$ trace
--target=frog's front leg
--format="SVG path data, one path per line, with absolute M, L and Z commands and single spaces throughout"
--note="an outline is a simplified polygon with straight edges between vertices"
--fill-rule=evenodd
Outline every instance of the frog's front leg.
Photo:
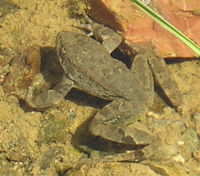
M 73 86 L 74 84 L 74 82 L 70 80 L 66 77 L 64 76 L 61 82 L 54 87 L 53 89 L 49 90 L 46 91 L 35 95 L 34 85 L 30 86 L 28 92 L 26 99 L 26 101 L 30 106 L 34 108 L 41 109 L 51 106 L 58 103 L 60 101 L 66 96 Z

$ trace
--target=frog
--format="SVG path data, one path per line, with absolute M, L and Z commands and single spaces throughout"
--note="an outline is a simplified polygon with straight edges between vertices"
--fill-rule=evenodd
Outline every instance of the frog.
M 129 126 L 142 118 L 145 118 L 149 108 L 152 104 L 154 100 L 154 79 L 159 84 L 174 107 L 178 109 L 182 103 L 182 99 L 181 94 L 176 83 L 171 75 L 169 70 L 165 62 L 154 50 L 152 44 L 150 44 L 148 50 L 137 47 L 129 42 L 122 39 L 122 36 L 110 28 L 100 24 L 92 22 L 91 26 L 92 32 L 90 36 L 82 33 L 67 31 L 63 31 L 59 32 L 56 38 L 56 49 L 60 65 L 64 71 L 64 75 L 61 81 L 54 88 L 41 93 L 35 94 L 34 86 L 30 86 L 28 92 L 26 100 L 31 107 L 38 109 L 46 108 L 58 103 L 74 88 L 81 90 L 93 96 L 111 101 L 97 113 L 90 122 L 89 129 L 92 135 L 100 137 L 114 142 L 132 145 L 142 145 L 146 147 L 139 151 L 140 158 L 150 158 L 155 152 L 159 151 L 161 142 L 151 134 L 136 128 Z M 138 53 L 132 54 L 134 58 L 130 68 L 120 61 L 111 57 L 111 53 L 120 46 L 127 45 L 131 53 Z M 138 153 L 133 152 L 130 156 L 134 156 L 134 161 L 139 160 Z M 118 154 L 116 156 L 111 158 L 119 158 Z M 167 145 L 162 143 L 165 149 Z M 127 158 L 127 153 L 123 158 Z M 107 159 L 112 157 L 108 156 Z

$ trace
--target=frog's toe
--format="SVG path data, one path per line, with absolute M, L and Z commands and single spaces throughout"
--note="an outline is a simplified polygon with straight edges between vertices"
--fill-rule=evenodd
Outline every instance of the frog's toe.
M 31 107 L 36 108 L 35 104 L 33 102 L 33 88 L 30 86 L 28 89 L 28 90 L 25 100 L 27 104 Z

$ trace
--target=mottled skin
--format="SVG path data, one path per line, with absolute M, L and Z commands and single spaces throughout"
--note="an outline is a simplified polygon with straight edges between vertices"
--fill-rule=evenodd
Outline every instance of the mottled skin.
M 134 59 L 131 69 L 128 69 L 125 64 L 112 58 L 110 54 L 121 42 L 121 36 L 110 29 L 95 23 L 93 26 L 95 35 L 98 41 L 103 41 L 102 44 L 84 34 L 80 34 L 68 31 L 63 31 L 58 34 L 56 42 L 57 53 L 59 57 L 60 64 L 65 72 L 63 79 L 55 88 L 46 92 L 35 95 L 31 94 L 34 88 L 30 87 L 27 102 L 32 106 L 39 109 L 47 107 L 59 102 L 60 100 L 64 98 L 73 87 L 77 88 L 95 96 L 112 101 L 96 114 L 90 125 L 90 129 L 91 133 L 97 136 L 100 136 L 106 139 L 121 143 L 149 145 L 153 146 L 152 150 L 157 150 L 159 143 L 154 137 L 140 130 L 130 128 L 126 126 L 139 119 L 146 116 L 146 113 L 154 98 L 154 88 L 153 75 L 161 86 L 172 103 L 176 107 L 181 105 L 181 96 L 175 83 L 174 82 L 164 61 L 155 55 L 151 47 L 149 51 L 141 50 L 139 51 Z M 144 149 L 143 151 L 144 155 L 153 155 L 148 153 L 150 149 Z

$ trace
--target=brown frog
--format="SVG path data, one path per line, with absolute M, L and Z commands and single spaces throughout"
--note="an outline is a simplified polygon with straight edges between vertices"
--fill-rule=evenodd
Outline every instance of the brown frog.
M 122 43 L 122 37 L 111 29 L 102 25 L 92 22 L 93 34 L 96 38 L 96 40 L 84 34 L 81 34 L 69 31 L 62 31 L 57 35 L 56 46 L 60 64 L 63 69 L 65 74 L 61 82 L 52 89 L 34 96 L 34 87 L 29 87 L 29 93 L 27 97 L 27 101 L 31 106 L 39 109 L 47 107 L 57 103 L 67 95 L 72 88 L 76 88 L 84 91 L 92 95 L 108 100 L 113 100 L 96 114 L 90 125 L 90 130 L 92 134 L 115 142 L 128 144 L 149 146 L 143 149 L 142 152 L 143 157 L 147 158 L 154 154 L 148 151 L 151 150 L 155 152 L 159 151 L 160 142 L 153 136 L 141 130 L 129 127 L 127 126 L 141 118 L 145 117 L 149 107 L 152 103 L 154 99 L 154 78 L 156 80 L 174 106 L 179 107 L 182 102 L 181 95 L 176 84 L 173 80 L 167 67 L 163 59 L 159 58 L 154 52 L 151 46 L 148 50 L 139 50 L 133 61 L 131 69 L 128 69 L 125 64 L 111 57 L 110 53 Z M 136 48 L 129 45 L 133 50 Z M 125 40 L 124 44 L 129 44 Z M 135 155 L 135 160 L 139 159 Z

